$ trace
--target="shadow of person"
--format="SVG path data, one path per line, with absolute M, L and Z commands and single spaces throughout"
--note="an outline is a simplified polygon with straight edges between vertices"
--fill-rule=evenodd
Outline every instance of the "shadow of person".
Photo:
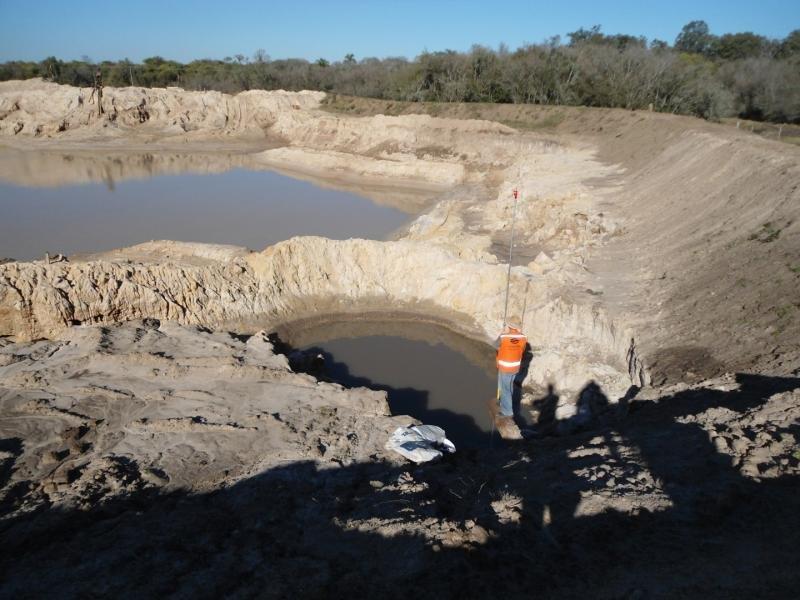
M 597 383 L 592 380 L 584 386 L 576 396 L 573 406 L 567 405 L 562 408 L 568 412 L 567 416 L 558 415 L 559 401 L 559 395 L 555 394 L 553 384 L 548 384 L 546 394 L 542 397 L 534 400 L 532 404 L 533 410 L 537 415 L 534 432 L 537 436 L 556 433 L 562 435 L 576 432 L 585 427 L 590 426 L 597 417 L 608 409 L 610 404 L 608 398 Z
M 553 432 L 556 421 L 556 411 L 559 400 L 559 395 L 555 393 L 555 389 L 553 384 L 547 384 L 547 390 L 544 395 L 533 400 L 531 406 L 531 421 L 525 424 L 525 419 L 520 409 L 520 420 L 524 423 L 531 435 L 539 437 Z
M 514 379 L 512 390 L 512 401 L 514 420 L 518 427 L 521 429 L 531 426 L 529 420 L 524 417 L 523 412 L 522 398 L 523 394 L 523 383 L 527 377 L 533 356 L 531 345 L 527 343 L 521 359 L 520 369 Z
M 8 489 L 4 489 L 11 479 L 18 467 L 17 462 L 19 458 L 23 453 L 23 441 L 20 437 L 0 438 L 0 491 L 0 516 L 4 514 L 27 489 L 27 482 L 19 482 Z
M 521 390 L 522 382 L 524 382 L 527 377 L 531 363 L 533 359 L 533 353 L 530 344 L 527 344 L 522 356 L 521 361 L 520 369 L 515 380 L 516 385 L 515 388 L 515 396 L 521 396 Z
M 574 414 L 568 418 L 560 421 L 558 424 L 558 429 L 563 432 L 573 432 L 584 428 L 591 427 L 594 421 L 609 407 L 609 401 L 602 389 L 593 379 L 583 387 L 576 397 Z

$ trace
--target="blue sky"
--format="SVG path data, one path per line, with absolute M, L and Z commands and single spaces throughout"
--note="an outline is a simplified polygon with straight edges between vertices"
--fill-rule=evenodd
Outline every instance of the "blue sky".
M 605 33 L 625 33 L 673 41 L 683 25 L 692 20 L 705 19 L 713 33 L 751 31 L 777 39 L 800 27 L 800 0 L 669 0 L 665 2 L 584 0 L 564 1 L 418 0 L 350 1 L 294 0 L 271 1 L 215 0 L 125 0 L 117 3 L 106 0 L 40 1 L 0 0 L 0 60 L 39 60 L 51 54 L 68 59 L 88 56 L 95 60 L 129 58 L 137 61 L 154 54 L 182 61 L 205 57 L 221 58 L 239 53 L 250 56 L 261 47 L 273 58 L 299 57 L 338 60 L 351 51 L 359 59 L 369 56 L 416 56 L 421 50 L 468 49 L 474 42 L 494 47 L 503 42 L 512 48 L 600 23 Z

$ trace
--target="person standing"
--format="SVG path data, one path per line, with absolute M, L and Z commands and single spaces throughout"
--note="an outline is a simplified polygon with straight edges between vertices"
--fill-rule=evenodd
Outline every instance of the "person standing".
M 98 117 L 105 113 L 102 103 L 103 93 L 103 89 L 102 74 L 100 69 L 98 68 L 95 74 L 94 79 L 94 83 L 91 95 L 90 96 L 90 101 L 94 98 L 95 94 L 97 96 L 98 110 Z
M 521 368 L 522 358 L 527 345 L 527 338 L 518 327 L 508 324 L 497 340 L 497 354 L 496 361 L 498 372 L 498 395 L 501 417 L 513 417 L 513 389 L 514 381 Z

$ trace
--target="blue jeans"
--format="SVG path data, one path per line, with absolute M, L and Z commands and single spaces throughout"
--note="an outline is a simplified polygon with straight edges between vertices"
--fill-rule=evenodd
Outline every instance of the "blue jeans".
M 517 374 L 517 372 L 510 373 L 498 371 L 498 386 L 500 405 L 500 414 L 504 416 L 513 416 L 513 384 Z

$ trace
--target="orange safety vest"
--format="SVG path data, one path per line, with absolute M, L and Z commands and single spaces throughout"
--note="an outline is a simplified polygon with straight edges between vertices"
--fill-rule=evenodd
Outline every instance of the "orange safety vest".
M 512 332 L 500 334 L 500 345 L 497 354 L 497 367 L 499 371 L 509 373 L 515 373 L 519 371 L 523 354 L 527 344 L 527 337 L 518 330 L 512 329 Z

